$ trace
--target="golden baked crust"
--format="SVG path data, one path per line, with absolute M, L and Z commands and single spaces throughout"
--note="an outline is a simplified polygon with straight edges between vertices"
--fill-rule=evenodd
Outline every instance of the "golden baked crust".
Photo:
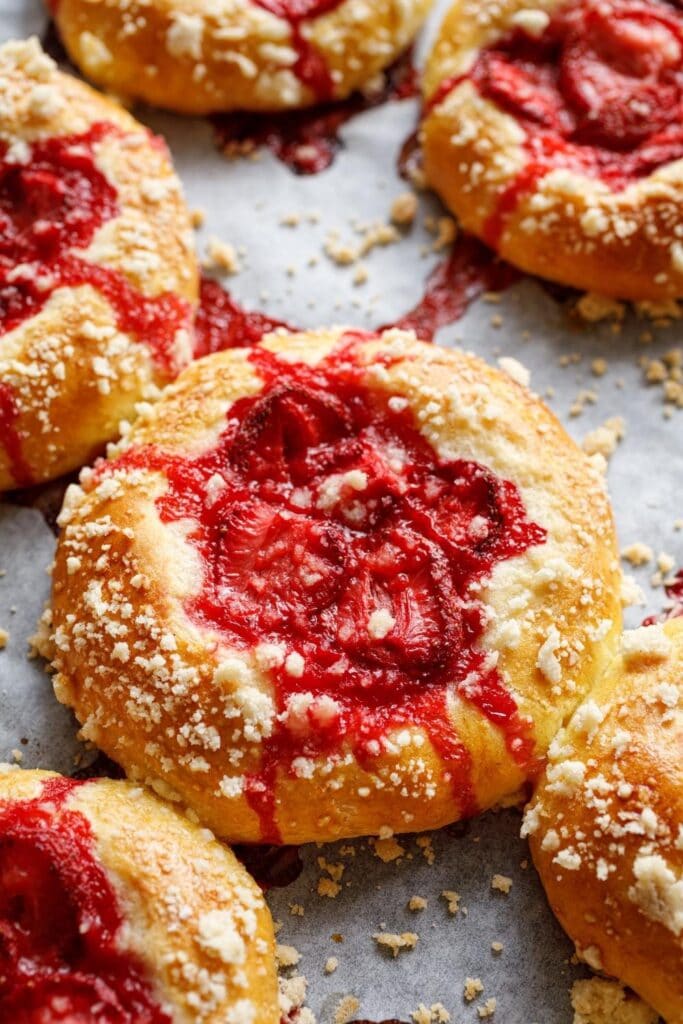
M 299 842 L 373 833 L 388 827 L 398 832 L 433 828 L 515 792 L 612 654 L 620 628 L 615 537 L 601 472 L 573 443 L 549 411 L 525 389 L 471 355 L 419 343 L 410 332 L 389 331 L 375 338 L 334 331 L 269 335 L 258 349 L 229 351 L 194 363 L 133 428 L 115 462 L 88 474 L 67 494 L 54 576 L 53 613 L 55 688 L 58 698 L 75 709 L 85 735 L 134 775 L 179 795 L 217 833 L 234 840 Z M 485 467 L 499 481 L 510 481 L 520 502 L 518 527 L 548 532 L 544 542 L 529 541 L 517 557 L 502 555 L 490 574 L 471 577 L 452 616 L 441 612 L 443 631 L 455 628 L 468 608 L 483 616 L 470 641 L 450 637 L 458 657 L 474 659 L 471 677 L 427 683 L 404 702 L 383 694 L 396 725 L 377 730 L 379 745 L 357 748 L 367 702 L 351 703 L 329 683 L 314 684 L 322 705 L 304 685 L 303 706 L 282 694 L 305 669 L 294 648 L 274 629 L 250 644 L 231 646 L 217 624 L 190 609 L 194 594 L 199 602 L 212 569 L 189 538 L 193 527 L 185 510 L 160 518 L 157 500 L 168 491 L 165 464 L 213 453 L 233 402 L 264 390 L 263 351 L 277 353 L 275 378 L 341 364 L 343 369 L 326 386 L 331 396 L 344 393 L 343 374 L 348 366 L 379 409 L 399 409 L 432 459 Z M 271 756 L 269 738 L 287 733 L 287 743 L 312 742 L 332 721 L 348 732 L 317 753 L 302 743 L 294 758 Z M 382 632 L 363 618 L 357 635 L 396 670 L 397 638 L 375 648 L 397 622 L 391 614 Z M 319 485 L 316 510 L 339 499 L 339 474 Z M 344 475 L 355 495 L 380 480 L 383 470 Z M 270 798 L 271 828 L 254 809 L 254 778 Z M 221 491 L 221 475 L 206 481 L 207 504 Z M 487 715 L 476 707 L 489 694 L 498 707 Z M 421 603 L 408 584 L 405 615 Z M 271 391 L 268 384 L 258 416 L 267 421 Z M 426 712 L 423 701 L 436 692 L 443 703 Z M 355 634 L 332 643 L 333 658 Z M 444 753 L 444 743 L 465 748 L 461 755 Z M 269 762 L 273 773 L 267 785 L 259 774 Z M 231 531 L 226 527 L 212 543 L 220 547 Z M 292 586 L 299 585 L 299 569 L 292 568 Z M 304 488 L 295 501 L 313 501 Z M 419 659 L 410 671 L 422 679 Z M 385 459 L 393 443 L 377 449 Z
M 683 619 L 625 633 L 624 650 L 551 746 L 550 764 L 526 813 L 524 831 L 529 836 L 534 860 L 553 910 L 588 964 L 627 983 L 671 1024 L 683 1022 Z
M 35 802 L 48 820 L 39 835 L 65 831 L 71 842 L 73 813 L 86 818 L 93 859 L 105 873 L 123 919 L 116 937 L 116 947 L 143 965 L 154 998 L 176 1024 L 221 1024 L 228 1019 L 238 1024 L 277 1024 L 279 1016 L 272 921 L 260 890 L 233 854 L 209 833 L 142 788 L 126 782 L 100 779 L 76 784 L 52 772 L 18 770 L 4 766 L 0 774 L 0 813 L 22 802 Z M 49 788 L 57 781 L 57 794 Z
M 120 421 L 132 415 L 136 401 L 153 394 L 192 358 L 192 322 L 198 294 L 198 274 L 188 213 L 165 147 L 125 111 L 75 79 L 60 73 L 34 40 L 6 43 L 0 50 L 0 84 L 3 99 L 0 120 L 3 172 L 2 202 L 16 251 L 9 251 L 5 234 L 0 274 L 3 313 L 0 329 L 0 490 L 47 480 L 84 464 L 117 434 Z M 59 236 L 53 245 L 44 244 L 39 234 L 39 217 Z M 22 217 L 28 217 L 34 233 L 16 238 Z M 33 302 L 34 285 L 45 293 Z M 91 230 L 78 223 L 81 213 Z
M 101 87 L 181 113 L 198 114 L 240 109 L 266 111 L 304 107 L 316 102 L 342 98 L 371 81 L 376 74 L 391 63 L 411 41 L 431 5 L 431 0 L 341 0 L 337 3 L 306 4 L 312 13 L 298 26 L 286 19 L 287 0 L 219 0 L 209 6 L 202 0 L 108 0 L 95 4 L 86 0 L 53 0 L 55 22 L 70 56 L 83 72 Z M 308 83 L 305 72 L 297 71 L 297 58 L 307 49 L 324 62 Z M 282 17 L 270 12 L 281 8 Z
M 683 261 L 681 207 L 683 200 L 683 159 L 662 162 L 650 173 L 639 175 L 624 187 L 615 187 L 589 170 L 571 169 L 571 161 L 553 160 L 554 169 L 520 188 L 499 217 L 506 192 L 532 163 L 524 124 L 474 85 L 469 76 L 484 51 L 514 31 L 537 35 L 555 12 L 573 7 L 561 0 L 456 0 L 446 17 L 427 63 L 423 86 L 427 110 L 421 133 L 427 179 L 466 229 L 483 238 L 505 258 L 523 270 L 571 286 L 625 299 L 658 300 L 683 295 Z M 664 8 L 670 20 L 683 20 L 673 6 L 649 0 L 646 6 Z M 611 154 L 616 164 L 627 156 Z M 442 83 L 457 82 L 449 91 Z

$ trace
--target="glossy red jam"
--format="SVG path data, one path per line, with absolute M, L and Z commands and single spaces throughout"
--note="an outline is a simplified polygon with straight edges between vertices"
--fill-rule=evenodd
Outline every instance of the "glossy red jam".
M 116 191 L 96 165 L 94 153 L 99 142 L 118 131 L 112 124 L 100 123 L 81 135 L 54 137 L 33 143 L 26 154 L 10 150 L 4 141 L 0 145 L 0 337 L 40 311 L 57 288 L 91 285 L 107 299 L 114 311 L 118 328 L 147 346 L 160 370 L 170 377 L 179 369 L 175 352 L 176 331 L 191 326 L 192 313 L 188 304 L 170 293 L 149 299 L 134 289 L 119 271 L 91 263 L 79 253 L 89 246 L 99 228 L 118 214 Z M 5 383 L 0 398 L 0 439 L 15 466 L 17 483 L 29 483 L 16 432 L 16 401 Z
M 260 146 L 266 146 L 275 157 L 297 174 L 308 175 L 319 173 L 329 167 L 343 144 L 340 135 L 341 128 L 355 116 L 388 102 L 413 98 L 418 94 L 417 75 L 410 50 L 383 72 L 381 87 L 355 92 L 346 99 L 299 110 L 267 114 L 240 111 L 212 116 L 212 121 L 219 146 L 229 155 L 250 152 Z
M 665 0 L 580 0 L 559 10 L 538 38 L 519 28 L 482 52 L 467 77 L 481 94 L 515 117 L 525 131 L 529 163 L 503 194 L 486 232 L 486 240 L 495 245 L 504 229 L 506 215 L 516 207 L 520 197 L 533 189 L 540 178 L 555 168 L 568 168 L 599 177 L 616 190 L 683 156 L 683 16 Z M 464 79 L 446 82 L 431 101 L 432 107 Z
M 155 1000 L 141 963 L 118 946 L 124 922 L 112 886 L 94 854 L 92 833 L 86 817 L 63 806 L 79 782 L 61 778 L 47 781 L 37 799 L 0 803 L 0 1020 L 13 1024 L 170 1024 L 170 1019 Z
M 258 311 L 247 311 L 217 282 L 208 278 L 203 278 L 201 284 L 200 303 L 195 322 L 195 333 L 194 354 L 195 358 L 237 347 L 245 347 L 258 343 L 265 334 L 279 327 L 283 327 L 291 330 L 295 329 L 283 322 L 270 317 Z
M 510 265 L 499 260 L 494 252 L 473 237 L 460 232 L 448 256 L 434 268 L 427 280 L 424 293 L 415 307 L 391 325 L 406 330 L 413 330 L 420 339 L 431 342 L 437 330 L 461 318 L 471 303 L 484 292 L 503 290 L 518 280 L 520 275 Z
M 274 15 L 290 23 L 292 35 L 292 45 L 297 54 L 297 60 L 292 69 L 294 73 L 304 85 L 311 89 L 319 102 L 325 102 L 332 97 L 334 84 L 329 68 L 324 58 L 307 39 L 302 29 L 307 21 L 323 16 L 338 7 L 344 0 L 254 0 L 257 5 Z
M 354 352 L 358 337 L 352 336 L 317 368 L 283 361 L 256 347 L 248 357 L 265 381 L 263 392 L 233 404 L 216 447 L 198 458 L 172 457 L 152 448 L 129 452 L 122 458 L 127 465 L 164 468 L 169 490 L 156 502 L 162 522 L 193 520 L 196 525 L 189 538 L 204 562 L 204 586 L 187 604 L 187 612 L 197 622 L 221 632 L 227 644 L 247 652 L 264 643 L 275 644 L 285 661 L 272 667 L 279 717 L 271 737 L 263 741 L 262 769 L 248 779 L 247 795 L 261 818 L 264 841 L 278 841 L 272 783 L 277 765 L 296 772 L 296 758 L 337 753 L 345 741 L 369 769 L 386 746 L 387 732 L 414 724 L 423 726 L 446 763 L 460 811 L 474 812 L 469 755 L 447 718 L 447 695 L 450 685 L 500 729 L 518 763 L 528 768 L 534 756 L 531 723 L 521 718 L 496 669 L 478 647 L 485 625 L 485 610 L 472 588 L 489 576 L 497 564 L 545 541 L 545 531 L 527 518 L 517 487 L 470 460 L 441 460 L 415 427 L 413 416 L 400 400 L 389 401 L 366 387 Z
M 19 416 L 17 403 L 13 391 L 9 385 L 0 380 L 0 444 L 4 449 L 14 482 L 20 486 L 28 486 L 33 482 L 32 474 L 23 453 L 22 442 L 17 425 Z

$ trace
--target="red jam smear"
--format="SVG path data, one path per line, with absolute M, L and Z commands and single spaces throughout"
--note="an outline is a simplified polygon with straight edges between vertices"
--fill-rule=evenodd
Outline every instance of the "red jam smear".
M 486 227 L 484 237 L 492 246 L 498 244 L 508 216 L 547 173 L 560 167 L 597 177 L 617 191 L 683 155 L 683 20 L 679 11 L 662 0 L 586 0 L 559 9 L 538 38 L 518 28 L 481 53 L 468 75 L 444 82 L 429 103 L 431 109 L 466 78 L 482 95 L 516 118 L 526 133 L 527 164 L 500 197 L 498 206 Z
M 275 157 L 297 174 L 308 175 L 319 173 L 329 167 L 343 144 L 340 135 L 341 128 L 355 116 L 388 102 L 413 98 L 418 94 L 417 75 L 412 59 L 412 51 L 407 51 L 396 62 L 383 72 L 382 87 L 365 92 L 356 92 L 346 99 L 301 110 L 271 114 L 240 112 L 215 115 L 212 120 L 219 146 L 228 154 L 249 152 L 260 146 L 267 146 Z
M 527 771 L 534 765 L 533 723 L 520 717 L 515 701 L 478 646 L 485 628 L 485 610 L 470 588 L 488 578 L 497 564 L 545 542 L 546 531 L 528 519 L 517 488 L 472 460 L 441 460 L 415 427 L 411 412 L 368 390 L 354 350 L 361 335 L 352 335 L 316 368 L 282 360 L 266 350 L 254 348 L 248 358 L 265 382 L 262 392 L 233 404 L 215 448 L 196 458 L 181 458 L 150 447 L 124 454 L 124 465 L 164 470 L 169 489 L 156 503 L 162 522 L 195 521 L 189 539 L 203 559 L 203 588 L 186 605 L 194 621 L 220 632 L 229 646 L 248 652 L 262 642 L 274 643 L 304 659 L 300 676 L 287 671 L 287 663 L 271 669 L 279 718 L 262 747 L 261 769 L 248 778 L 247 795 L 261 822 L 263 842 L 279 842 L 274 790 L 276 769 L 294 770 L 295 758 L 334 755 L 347 742 L 362 765 L 372 769 L 392 730 L 421 725 L 446 764 L 460 813 L 475 812 L 470 756 L 447 717 L 447 695 L 451 686 L 500 730 L 514 759 Z M 285 715 L 296 694 L 313 694 L 313 705 L 288 721 Z M 370 616 L 380 609 L 388 614 L 390 627 L 383 637 L 369 631 Z
M 344 0 L 253 0 L 257 5 L 277 17 L 289 22 L 292 34 L 292 46 L 297 54 L 297 60 L 291 69 L 301 82 L 313 92 L 319 102 L 325 102 L 332 98 L 334 87 L 334 82 L 325 59 L 306 38 L 302 29 L 307 21 L 323 16 L 338 7 Z
M 171 293 L 148 299 L 135 289 L 119 271 L 89 262 L 76 252 L 89 246 L 99 228 L 118 214 L 117 192 L 95 164 L 96 145 L 119 130 L 114 125 L 105 122 L 95 124 L 85 133 L 36 141 L 31 145 L 27 162 L 16 162 L 6 142 L 0 142 L 0 337 L 40 311 L 57 288 L 90 285 L 99 291 L 113 308 L 118 328 L 140 340 L 150 351 L 159 369 L 170 378 L 180 369 L 174 350 L 176 331 L 191 328 L 192 312 L 188 303 Z M 16 427 L 17 407 L 6 384 L 0 397 L 0 438 L 14 466 L 16 482 L 25 485 L 31 480 L 22 456 Z
M 264 335 L 278 328 L 296 330 L 286 323 L 270 317 L 263 313 L 244 309 L 218 282 L 204 276 L 201 281 L 200 302 L 195 322 L 194 345 L 193 353 L 195 358 L 237 347 L 245 347 L 258 343 Z
M 461 233 L 454 243 L 448 256 L 433 269 L 427 280 L 424 294 L 414 308 L 389 326 L 414 331 L 419 338 L 426 341 L 432 341 L 437 330 L 460 319 L 474 300 L 485 292 L 503 290 L 519 280 L 520 274 L 508 264 L 500 260 L 494 252 L 472 236 Z
M 15 482 L 21 486 L 30 486 L 33 481 L 32 473 L 23 453 L 22 440 L 17 425 L 19 414 L 13 391 L 9 385 L 0 380 L 0 442 L 6 453 L 10 471 Z
M 170 1017 L 158 1006 L 141 963 L 117 946 L 124 921 L 115 894 L 103 868 L 95 858 L 91 828 L 83 815 L 64 806 L 79 782 L 60 778 L 45 781 L 39 798 L 0 803 L 0 1020 L 20 1024 L 170 1024 Z

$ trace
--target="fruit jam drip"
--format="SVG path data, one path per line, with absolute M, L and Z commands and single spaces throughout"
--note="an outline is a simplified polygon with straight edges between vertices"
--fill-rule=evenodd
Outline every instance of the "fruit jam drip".
M 64 806 L 79 782 L 61 778 L 46 781 L 38 798 L 0 804 L 0 1020 L 19 1024 L 53 1024 L 71 1022 L 82 1024 L 170 1024 L 170 1018 L 158 1007 L 140 962 L 117 947 L 123 921 L 112 886 L 93 853 L 93 836 L 85 816 Z
M 540 37 L 532 37 L 519 28 L 482 53 L 466 77 L 482 95 L 516 118 L 526 133 L 527 164 L 499 198 L 498 206 L 485 229 L 485 240 L 496 246 L 505 227 L 506 219 L 516 208 L 521 198 L 533 190 L 539 180 L 555 168 L 569 169 L 601 179 L 617 191 L 683 155 L 683 19 L 680 12 L 663 0 L 581 0 L 556 12 Z M 445 82 L 429 103 L 432 108 L 465 79 L 461 77 Z
M 371 770 L 386 746 L 387 733 L 402 727 L 422 726 L 446 765 L 461 814 L 476 811 L 468 752 L 449 722 L 447 704 L 450 687 L 500 729 L 513 758 L 529 770 L 535 749 L 530 727 L 479 645 L 485 626 L 485 610 L 470 588 L 489 577 L 496 564 L 545 541 L 545 530 L 528 520 L 517 488 L 473 461 L 440 459 L 415 427 L 412 414 L 399 397 L 391 403 L 366 388 L 354 351 L 360 335 L 351 335 L 317 368 L 282 360 L 258 347 L 248 357 L 265 382 L 262 393 L 234 403 L 215 448 L 196 458 L 180 458 L 149 448 L 129 451 L 122 458 L 124 465 L 164 470 L 169 489 L 156 503 L 162 522 L 195 521 L 189 538 L 204 562 L 204 587 L 186 606 L 191 619 L 222 634 L 227 645 L 249 653 L 261 643 L 276 644 L 272 670 L 278 717 L 271 737 L 262 741 L 261 770 L 248 778 L 246 793 L 261 822 L 263 842 L 278 842 L 273 785 L 277 768 L 294 771 L 296 758 L 336 755 L 347 742 L 362 765 Z
M 456 321 L 463 315 L 472 301 L 486 291 L 501 291 L 520 279 L 519 273 L 509 265 L 499 260 L 495 253 L 473 237 L 460 232 L 448 256 L 433 269 L 427 280 L 424 294 L 415 307 L 390 326 L 414 331 L 421 340 L 431 341 L 438 329 Z
M 292 35 L 291 44 L 298 57 L 291 69 L 301 83 L 312 91 L 318 102 L 325 102 L 332 98 L 334 87 L 333 78 L 325 59 L 307 39 L 305 31 L 306 22 L 327 14 L 339 6 L 343 0 L 253 0 L 257 5 L 280 19 L 289 22 Z
M 245 347 L 258 343 L 264 335 L 280 327 L 290 330 L 296 330 L 286 323 L 267 316 L 261 312 L 245 310 L 218 282 L 204 276 L 201 283 L 200 303 L 195 322 L 194 358 L 198 358 L 213 353 L 236 347 Z
M 10 471 L 15 482 L 21 486 L 30 486 L 33 479 L 31 470 L 23 454 L 22 440 L 17 425 L 19 414 L 16 400 L 13 392 L 9 385 L 0 380 L 0 444 L 5 451 Z
M 331 164 L 342 145 L 339 133 L 344 124 L 357 115 L 390 101 L 411 98 L 417 95 L 417 79 L 411 52 L 409 50 L 384 72 L 382 86 L 366 93 L 357 92 L 344 100 L 307 109 L 273 114 L 264 114 L 241 112 L 213 116 L 212 121 L 220 147 L 228 153 L 250 151 L 260 146 L 267 146 L 278 159 L 297 174 L 308 175 L 321 172 Z

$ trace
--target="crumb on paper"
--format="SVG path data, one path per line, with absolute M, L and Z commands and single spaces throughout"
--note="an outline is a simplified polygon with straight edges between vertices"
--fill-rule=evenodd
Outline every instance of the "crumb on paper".
M 622 558 L 634 567 L 640 567 L 652 561 L 654 556 L 652 548 L 648 545 L 642 542 L 636 542 L 622 549 L 621 554 Z
M 396 958 L 400 952 L 407 951 L 414 949 L 418 942 L 418 935 L 413 932 L 394 933 L 386 932 L 373 933 L 373 938 L 379 947 L 391 951 L 392 957 Z
M 190 213 L 191 224 L 194 229 L 199 229 L 204 225 L 206 217 L 206 211 L 202 208 L 193 208 Z
M 491 888 L 496 891 L 503 893 L 505 895 L 509 894 L 513 884 L 513 880 L 509 877 L 501 874 L 494 874 L 491 880 Z
M 599 978 L 592 978 L 575 982 L 571 990 L 571 1002 L 574 1013 L 573 1024 L 656 1024 L 659 1015 L 633 994 L 626 991 L 620 983 Z
M 441 1002 L 437 1002 L 428 1007 L 424 1003 L 420 1003 L 417 1009 L 409 1014 L 416 1024 L 449 1024 L 451 1019 L 451 1015 Z
M 0 651 L 6 648 L 9 641 L 10 635 L 8 631 L 0 627 Z
M 339 962 L 337 957 L 331 956 L 327 958 L 324 967 L 324 972 L 328 975 L 333 973 L 337 970 Z
M 301 959 L 301 955 L 294 946 L 277 943 L 275 952 L 276 960 L 278 968 L 288 968 L 296 966 Z
M 495 997 L 489 997 L 483 1005 L 478 1008 L 477 1012 L 480 1019 L 488 1018 L 493 1016 L 496 1010 L 497 1005 L 497 1001 Z
M 238 257 L 234 246 L 217 238 L 216 236 L 211 236 L 208 241 L 206 247 L 206 257 L 203 263 L 204 269 L 214 270 L 231 275 L 239 274 L 240 268 Z
M 321 877 L 318 882 L 317 887 L 318 895 L 332 899 L 337 897 L 341 889 L 341 885 L 330 878 L 326 877 Z
M 297 916 L 304 917 L 304 907 L 300 903 L 293 902 L 289 904 L 289 911 L 292 916 Z
M 622 416 L 616 416 L 608 419 L 600 426 L 586 435 L 582 444 L 583 450 L 589 455 L 600 454 L 607 458 L 612 455 L 625 435 L 625 422 Z
M 413 912 L 418 912 L 427 908 L 427 900 L 421 896 L 415 895 L 408 900 L 408 909 Z
M 484 987 L 480 978 L 467 977 L 465 981 L 463 994 L 466 1001 L 471 1002 L 484 992 Z
M 416 196 L 413 192 L 405 191 L 394 198 L 390 211 L 390 218 L 393 224 L 406 227 L 411 225 L 414 221 L 418 207 L 418 201 Z
M 422 835 L 417 837 L 416 841 L 416 845 L 420 848 L 425 859 L 430 866 L 434 864 L 435 858 L 435 852 L 433 848 L 433 842 L 431 836 Z
M 375 855 L 385 863 L 393 862 L 405 855 L 405 848 L 393 837 L 387 838 L 379 838 L 372 841 L 372 845 Z
M 456 915 L 460 909 L 460 902 L 461 896 L 457 891 L 451 890 L 445 890 L 441 892 L 441 897 L 446 901 L 447 905 L 448 913 L 452 915 Z
M 333 1020 L 335 1024 L 348 1024 L 356 1015 L 360 1007 L 360 1002 L 354 995 L 345 995 L 340 1001 L 334 1013 Z
M 589 323 L 596 323 L 610 319 L 618 321 L 623 320 L 626 310 L 625 304 L 614 299 L 592 292 L 587 292 L 579 298 L 575 308 L 580 318 Z
M 498 954 L 502 952 L 504 948 L 503 943 L 496 940 L 491 943 L 491 949 L 493 953 Z

